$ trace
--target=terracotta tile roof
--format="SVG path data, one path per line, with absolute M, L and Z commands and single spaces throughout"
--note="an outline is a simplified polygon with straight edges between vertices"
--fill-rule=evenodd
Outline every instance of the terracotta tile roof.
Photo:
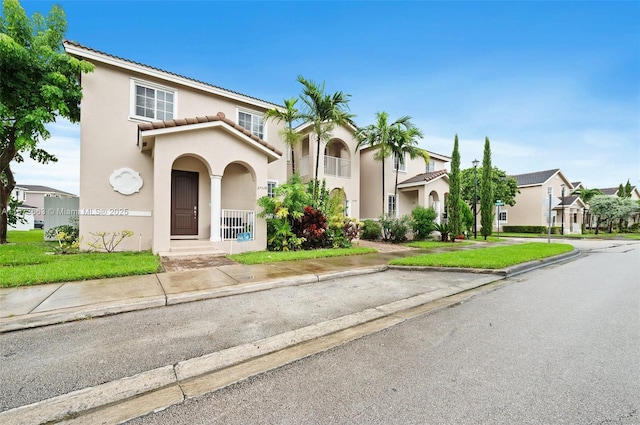
M 209 83 L 172 72 L 127 59 L 88 47 L 76 42 L 68 40 L 64 40 L 64 44 L 67 44 L 109 57 L 118 60 L 126 62 L 152 70 L 157 71 L 176 77 L 184 79 L 211 87 L 226 92 L 262 102 L 270 104 L 274 106 L 283 106 L 274 103 L 238 92 L 220 87 Z
M 139 131 L 145 131 L 198 124 L 210 122 L 221 121 L 228 125 L 237 131 L 250 138 L 278 155 L 282 155 L 281 151 L 231 120 L 227 118 L 223 112 L 219 112 L 215 115 L 200 116 L 198 117 L 177 119 L 144 123 L 138 125 Z
M 561 170 L 557 169 L 548 170 L 516 175 L 509 176 L 515 178 L 517 182 L 517 186 L 525 186 L 542 184 L 551 178 L 555 174 Z
M 433 180 L 441 176 L 448 174 L 447 170 L 438 170 L 438 171 L 419 174 L 413 177 L 398 183 L 399 185 L 424 182 L 425 183 Z

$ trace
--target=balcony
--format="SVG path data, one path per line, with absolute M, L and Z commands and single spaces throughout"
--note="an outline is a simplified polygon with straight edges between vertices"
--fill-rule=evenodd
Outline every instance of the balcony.
M 332 176 L 346 178 L 351 178 L 351 167 L 350 160 L 346 159 L 328 156 L 324 156 L 324 176 Z

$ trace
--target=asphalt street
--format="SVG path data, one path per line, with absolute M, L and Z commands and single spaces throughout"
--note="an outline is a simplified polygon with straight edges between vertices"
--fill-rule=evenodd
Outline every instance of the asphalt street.
M 357 424 L 640 424 L 640 243 L 577 242 L 586 254 L 577 260 L 537 270 L 511 279 L 509 284 L 456 306 L 414 319 L 347 344 L 257 376 L 208 395 L 186 401 L 167 410 L 130 421 L 129 425 L 154 424 Z

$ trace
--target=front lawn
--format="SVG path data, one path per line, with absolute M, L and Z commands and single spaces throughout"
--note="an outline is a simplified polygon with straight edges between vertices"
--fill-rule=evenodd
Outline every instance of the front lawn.
M 463 268 L 498 269 L 573 251 L 573 245 L 553 243 L 532 242 L 523 244 L 504 246 L 496 246 L 463 251 L 428 254 L 417 256 L 395 259 L 390 262 L 391 265 L 418 266 L 429 266 Z
M 473 245 L 473 242 L 465 242 L 457 241 L 454 243 L 449 242 L 433 241 L 413 241 L 415 242 L 410 242 L 406 244 L 406 246 L 423 249 L 444 248 L 453 248 L 463 246 Z
M 0 287 L 9 287 L 59 282 L 147 274 L 158 272 L 160 268 L 160 259 L 149 251 L 141 252 L 94 253 L 85 252 L 76 254 L 60 255 L 52 253 L 57 242 L 44 242 L 42 229 L 30 231 L 8 231 L 8 238 L 9 244 L 0 246 Z
M 375 249 L 362 247 L 351 247 L 353 248 L 331 249 L 323 249 L 299 251 L 265 251 L 249 252 L 238 254 L 229 255 L 228 257 L 233 260 L 246 265 L 280 262 L 333 257 L 353 255 L 360 255 L 378 252 Z

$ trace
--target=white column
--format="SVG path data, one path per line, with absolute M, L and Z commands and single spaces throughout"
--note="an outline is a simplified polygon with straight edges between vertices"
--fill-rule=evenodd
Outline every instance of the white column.
M 211 182 L 211 230 L 210 241 L 215 242 L 221 241 L 221 180 L 222 176 L 214 175 L 210 176 Z

